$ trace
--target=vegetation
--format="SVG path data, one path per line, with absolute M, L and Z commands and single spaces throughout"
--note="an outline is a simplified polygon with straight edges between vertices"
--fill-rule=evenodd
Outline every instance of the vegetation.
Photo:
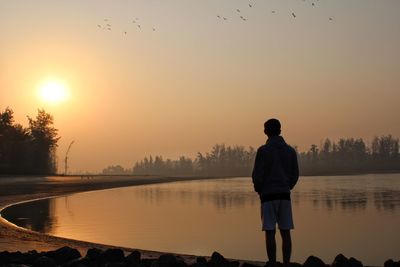
M 375 137 L 370 146 L 367 146 L 363 139 L 343 138 L 336 142 L 326 139 L 320 149 L 317 145 L 313 144 L 308 151 L 299 153 L 298 156 L 301 175 L 327 175 L 350 174 L 357 174 L 379 172 L 400 172 L 399 139 L 387 134 L 387 136 Z M 133 174 L 179 175 L 196 175 L 219 176 L 250 176 L 252 171 L 256 152 L 254 148 L 250 147 L 247 149 L 241 146 L 226 146 L 223 144 L 216 144 L 211 151 L 204 155 L 199 152 L 194 160 L 190 158 L 182 156 L 178 160 L 164 159 L 160 156 L 151 157 L 146 157 L 133 165 Z M 124 170 L 125 173 L 130 170 Z
M 39 110 L 35 119 L 28 116 L 29 127 L 25 128 L 20 124 L 14 122 L 13 112 L 10 108 L 6 108 L 3 112 L 0 112 L 0 174 L 52 174 L 56 173 L 56 167 L 55 152 L 59 138 L 57 132 L 59 131 L 53 127 L 53 117 L 43 110 Z

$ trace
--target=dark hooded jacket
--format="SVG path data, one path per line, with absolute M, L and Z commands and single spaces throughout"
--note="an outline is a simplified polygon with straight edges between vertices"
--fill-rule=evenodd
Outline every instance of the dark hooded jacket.
M 271 195 L 287 194 L 290 198 L 290 190 L 294 187 L 298 180 L 299 174 L 297 156 L 296 151 L 290 146 L 289 146 L 281 136 L 273 136 L 268 139 L 265 145 L 261 146 L 257 151 L 252 177 L 254 185 L 255 191 L 259 193 L 261 197 Z

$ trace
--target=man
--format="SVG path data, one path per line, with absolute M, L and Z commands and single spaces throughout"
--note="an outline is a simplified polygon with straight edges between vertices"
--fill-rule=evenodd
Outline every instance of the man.
M 268 137 L 266 144 L 260 147 L 257 152 L 252 177 L 255 190 L 260 195 L 261 205 L 262 230 L 265 231 L 266 247 L 269 261 L 268 265 L 271 267 L 276 267 L 276 254 L 275 225 L 278 224 L 282 239 L 283 267 L 289 267 L 292 248 L 290 230 L 294 228 L 293 222 L 290 196 L 290 192 L 297 182 L 299 175 L 297 157 L 297 153 L 292 147 L 288 145 L 280 135 L 281 131 L 281 125 L 278 119 L 271 119 L 264 123 L 264 132 Z

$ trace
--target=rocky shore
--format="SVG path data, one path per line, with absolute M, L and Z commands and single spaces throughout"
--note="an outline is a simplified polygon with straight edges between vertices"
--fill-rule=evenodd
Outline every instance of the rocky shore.
M 55 250 L 44 252 L 38 252 L 34 250 L 25 253 L 19 252 L 10 252 L 6 251 L 0 252 L 0 266 L 9 267 L 106 267 L 258 267 L 262 266 L 246 262 L 242 262 L 234 260 L 229 260 L 217 252 L 215 252 L 209 257 L 196 257 L 194 261 L 188 262 L 183 258 L 178 255 L 168 254 L 162 254 L 157 258 L 144 258 L 139 250 L 135 250 L 125 255 L 124 251 L 120 249 L 109 249 L 103 250 L 96 248 L 88 249 L 84 257 L 78 250 L 67 246 Z M 314 256 L 310 256 L 303 264 L 295 263 L 291 263 L 292 267 L 354 267 L 363 267 L 363 264 L 355 258 L 347 258 L 339 253 L 331 264 L 326 264 L 320 259 Z M 385 267 L 400 267 L 400 261 L 387 260 L 383 265 Z M 278 263 L 278 267 L 282 265 Z

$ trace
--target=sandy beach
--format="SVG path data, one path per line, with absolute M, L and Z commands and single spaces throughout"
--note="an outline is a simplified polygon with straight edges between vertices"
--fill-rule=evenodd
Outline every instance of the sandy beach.
M 177 181 L 196 179 L 208 179 L 206 178 L 192 178 L 170 177 L 144 176 L 95 176 L 91 177 L 71 176 L 66 177 L 60 176 L 52 177 L 0 177 L 0 209 L 19 202 L 42 198 L 59 196 L 69 194 L 80 192 L 139 185 Z M 26 252 L 30 250 L 44 251 L 57 249 L 63 246 L 69 246 L 78 249 L 83 256 L 89 248 L 97 248 L 101 249 L 114 248 L 113 246 L 51 236 L 35 232 L 15 226 L 4 219 L 0 217 L 0 251 L 19 251 Z M 140 248 L 121 248 L 127 253 L 138 249 L 145 258 L 158 258 L 163 252 L 141 250 Z M 195 261 L 196 256 L 179 254 L 188 262 Z

